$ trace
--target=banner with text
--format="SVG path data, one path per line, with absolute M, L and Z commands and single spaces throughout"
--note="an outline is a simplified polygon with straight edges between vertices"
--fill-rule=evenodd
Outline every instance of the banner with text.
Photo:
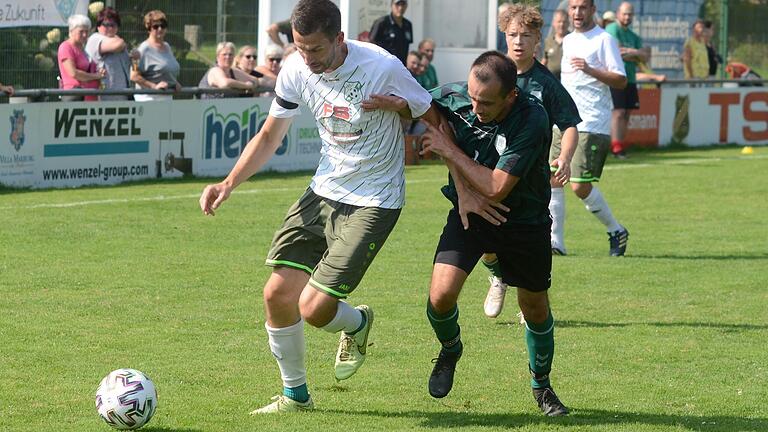
M 171 178 L 185 175 L 222 176 L 229 172 L 252 137 L 261 129 L 267 115 L 272 98 L 238 98 L 206 101 L 196 100 L 140 103 L 132 102 L 113 102 L 47 103 L 0 105 L 0 115 L 11 121 L 0 122 L 0 137 L 8 137 L 0 141 L 0 184 L 18 187 L 73 187 L 85 185 L 105 185 L 150 178 Z M 321 144 L 313 116 L 307 112 L 295 118 L 283 143 L 261 171 L 285 171 L 314 170 L 319 160 Z
M 672 143 L 693 146 L 732 143 L 743 145 L 768 145 L 768 91 L 759 87 L 743 87 L 741 88 L 664 88 L 662 92 L 659 132 L 659 141 L 662 146 Z
M 68 18 L 75 14 L 88 15 L 88 0 L 6 0 L 0 4 L 0 28 L 28 26 L 41 26 L 66 27 Z

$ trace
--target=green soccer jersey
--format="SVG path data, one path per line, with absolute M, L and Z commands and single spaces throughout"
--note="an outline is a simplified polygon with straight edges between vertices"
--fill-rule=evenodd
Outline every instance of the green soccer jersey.
M 642 41 L 640 37 L 628 28 L 621 27 L 616 21 L 606 26 L 605 30 L 618 41 L 619 47 L 622 47 L 638 49 L 642 48 Z M 624 65 L 628 82 L 631 83 L 636 83 L 636 67 L 637 63 L 633 61 L 624 61 Z
M 431 93 L 436 106 L 446 118 L 455 132 L 457 143 L 464 153 L 480 164 L 491 169 L 499 169 L 519 178 L 518 182 L 502 203 L 510 208 L 505 225 L 520 224 L 535 225 L 549 223 L 550 171 L 547 161 L 550 142 L 551 128 L 546 111 L 538 100 L 521 91 L 508 115 L 500 122 L 480 123 L 472 110 L 471 102 L 468 96 L 466 83 L 452 83 L 433 89 Z M 449 174 L 449 184 L 442 189 L 444 195 L 458 207 L 458 197 L 453 180 Z
M 577 126 L 581 121 L 576 104 L 575 103 L 568 92 L 547 68 L 535 59 L 533 66 L 526 72 L 518 75 L 516 83 L 519 88 L 537 98 L 541 103 L 547 112 L 550 123 L 550 130 L 554 124 L 563 132 L 568 128 Z
M 438 82 L 435 69 L 434 69 L 433 65 L 430 64 L 422 75 L 415 76 L 416 81 L 426 90 L 430 90 L 438 86 Z

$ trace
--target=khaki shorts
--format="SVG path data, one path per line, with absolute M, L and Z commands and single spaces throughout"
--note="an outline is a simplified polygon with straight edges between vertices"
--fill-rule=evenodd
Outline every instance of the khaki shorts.
M 571 163 L 571 176 L 570 181 L 574 183 L 582 183 L 599 182 L 605 162 L 610 149 L 610 136 L 608 135 L 579 132 L 577 148 Z M 553 131 L 553 138 L 550 150 L 550 163 L 560 155 L 562 132 L 556 128 Z
M 266 265 L 275 267 L 282 266 L 297 268 L 311 274 L 310 285 L 336 298 L 345 298 L 357 287 L 375 256 L 381 249 L 398 220 L 401 210 L 372 207 L 359 207 L 341 203 L 318 196 L 311 189 L 307 189 L 303 196 L 289 209 L 282 226 L 275 234 L 266 261 Z

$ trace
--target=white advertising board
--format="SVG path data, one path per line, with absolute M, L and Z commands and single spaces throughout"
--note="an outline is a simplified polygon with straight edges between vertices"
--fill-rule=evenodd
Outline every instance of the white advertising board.
M 0 124 L 0 142 L 0 184 L 18 187 L 74 187 L 86 185 L 105 185 L 150 178 L 171 178 L 185 175 L 224 176 L 231 170 L 245 146 L 260 129 L 268 114 L 271 98 L 238 98 L 227 99 L 144 102 L 100 102 L 54 103 L 0 105 L 0 116 L 10 119 Z M 295 118 L 283 144 L 261 171 L 283 171 L 314 170 L 318 163 L 321 145 L 313 116 L 306 112 Z
M 661 105 L 659 131 L 659 143 L 663 146 L 672 143 L 694 146 L 701 146 L 722 143 L 733 143 L 743 145 L 768 145 L 768 89 L 760 87 L 720 88 L 670 88 L 664 87 L 661 94 Z
M 0 4 L 0 28 L 28 26 L 43 26 L 66 27 L 68 18 L 72 15 L 76 14 L 87 15 L 89 0 L 83 0 L 6 0 Z

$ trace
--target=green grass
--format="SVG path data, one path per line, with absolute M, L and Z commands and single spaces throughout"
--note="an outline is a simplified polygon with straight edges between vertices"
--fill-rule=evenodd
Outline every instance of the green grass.
M 625 162 L 610 161 L 600 185 L 617 218 L 632 231 L 626 258 L 610 258 L 604 228 L 569 193 L 566 232 L 569 256 L 554 259 L 552 302 L 557 325 L 553 382 L 562 400 L 574 410 L 570 418 L 550 419 L 540 416 L 530 395 L 523 330 L 515 321 L 516 306 L 512 294 L 502 315 L 495 321 L 482 316 L 482 303 L 487 285 L 485 270 L 479 267 L 470 277 L 460 300 L 465 348 L 452 394 L 442 400 L 430 399 L 425 386 L 438 347 L 424 313 L 432 256 L 449 205 L 439 193 L 446 169 L 436 164 L 408 167 L 408 203 L 396 229 L 350 302 L 372 304 L 377 316 L 366 365 L 355 377 L 337 385 L 331 372 L 338 337 L 307 327 L 308 379 L 318 410 L 310 415 L 251 417 L 246 414 L 280 391 L 279 374 L 266 342 L 260 290 L 270 271 L 262 264 L 272 236 L 284 213 L 308 183 L 309 174 L 259 176 L 241 187 L 212 219 L 201 216 L 196 199 L 206 180 L 130 184 L 115 187 L 38 191 L 0 190 L 0 431 L 108 431 L 95 413 L 93 396 L 100 379 L 114 368 L 131 367 L 147 372 L 159 390 L 159 410 L 145 430 L 154 431 L 504 430 L 530 431 L 768 431 L 768 239 L 765 176 L 768 148 L 756 148 L 755 156 L 740 156 L 737 147 L 695 150 L 637 151 Z

